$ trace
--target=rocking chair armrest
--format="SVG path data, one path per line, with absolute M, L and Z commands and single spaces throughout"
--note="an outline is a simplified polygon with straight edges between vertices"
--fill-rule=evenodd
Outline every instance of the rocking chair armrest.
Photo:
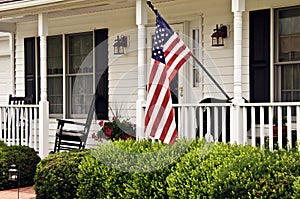
M 83 126 L 87 125 L 84 123 L 72 121 L 69 120 L 57 119 L 58 123 L 58 127 L 61 127 L 59 126 L 63 127 L 65 123 L 66 124 L 71 124 Z

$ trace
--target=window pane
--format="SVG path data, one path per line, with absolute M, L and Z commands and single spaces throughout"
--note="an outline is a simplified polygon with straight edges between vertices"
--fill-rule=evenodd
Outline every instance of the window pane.
M 278 13 L 279 19 L 278 23 L 279 39 L 279 61 L 296 61 L 300 60 L 300 7 L 296 7 L 298 8 L 294 8 L 279 10 Z
M 281 66 L 281 91 L 282 101 L 300 101 L 299 95 L 300 89 L 299 81 L 300 73 L 300 64 L 286 64 Z
M 196 57 L 199 57 L 199 29 L 194 29 L 193 32 L 193 45 L 192 49 L 193 53 Z M 194 60 L 193 62 L 193 87 L 199 87 L 200 85 L 200 74 L 199 69 L 196 62 Z
M 60 35 L 58 36 L 49 36 L 47 39 L 47 73 L 50 74 L 62 74 L 62 36 Z
M 63 57 L 62 48 L 62 37 L 61 35 L 57 35 L 55 36 L 51 36 L 47 37 L 47 71 L 48 75 L 47 80 L 48 94 L 47 92 L 49 104 L 49 113 L 52 114 L 62 114 L 63 110 L 63 80 L 62 76 L 63 70 L 62 55 Z
M 69 57 L 69 74 L 82 73 L 92 72 L 93 70 L 93 57 L 92 53 L 93 47 L 93 43 L 92 32 L 88 32 L 90 33 L 85 33 L 70 35 L 68 35 Z
M 78 76 L 73 76 L 68 79 L 70 79 L 72 96 L 71 97 L 71 114 L 87 114 L 90 106 L 89 102 L 91 101 L 93 94 L 93 76 L 91 75 L 79 75 L 81 76 L 76 75 Z
M 58 76 L 60 77 L 49 77 L 47 78 L 48 90 L 48 98 L 50 106 L 49 109 L 50 114 L 62 114 L 63 108 L 63 97 L 62 80 L 62 76 Z

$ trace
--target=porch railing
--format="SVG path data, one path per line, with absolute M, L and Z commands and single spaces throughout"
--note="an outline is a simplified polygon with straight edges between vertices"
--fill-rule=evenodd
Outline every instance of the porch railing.
M 243 103 L 236 105 L 229 103 L 184 104 L 178 104 L 174 105 L 178 132 L 178 137 L 181 138 L 185 137 L 189 138 L 204 137 L 211 141 L 218 142 L 236 142 L 239 144 L 249 144 L 255 146 L 266 147 L 271 150 L 285 148 L 287 150 L 297 146 L 296 144 L 300 139 L 300 102 L 283 102 L 281 103 Z M 237 114 L 239 117 L 232 117 Z M 149 135 L 144 136 L 149 137 Z
M 0 140 L 5 142 L 8 145 L 24 145 L 34 148 L 37 152 L 39 148 L 38 143 L 39 138 L 38 137 L 38 111 L 39 105 L 5 105 L 7 106 L 0 105 L 0 125 L 1 129 L 0 136 Z

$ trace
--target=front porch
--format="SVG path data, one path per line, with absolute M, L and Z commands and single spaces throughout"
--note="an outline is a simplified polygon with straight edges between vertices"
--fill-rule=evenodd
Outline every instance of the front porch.
M 248 144 L 253 146 L 268 147 L 271 151 L 278 148 L 290 149 L 295 147 L 300 137 L 300 102 L 277 102 L 275 103 L 242 103 L 238 104 L 228 103 L 219 103 L 177 104 L 173 106 L 177 112 L 176 116 L 178 132 L 178 139 L 187 138 L 194 139 L 197 137 L 203 138 L 204 137 L 210 141 L 217 142 L 228 142 L 240 144 Z M 2 131 L 0 134 L 0 140 L 9 145 L 25 145 L 34 148 L 40 155 L 42 151 L 50 152 L 53 148 L 53 144 L 55 127 L 53 122 L 52 128 L 47 131 L 42 131 L 41 125 L 49 123 L 49 118 L 42 118 L 39 112 L 41 106 L 37 105 L 0 105 L 0 123 Z M 92 124 L 89 134 L 88 147 L 93 147 L 96 143 L 91 137 L 92 133 L 98 130 L 98 125 L 96 119 Z M 143 134 L 143 127 L 138 127 L 137 139 L 151 139 L 151 136 Z M 274 117 L 278 126 L 278 132 L 273 128 L 274 124 Z M 145 106 L 141 107 L 144 111 Z

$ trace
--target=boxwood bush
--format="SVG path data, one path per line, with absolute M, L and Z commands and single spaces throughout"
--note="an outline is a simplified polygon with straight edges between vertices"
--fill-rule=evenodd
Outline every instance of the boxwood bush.
M 214 186 L 215 181 L 219 178 L 218 174 L 222 167 L 230 164 L 237 158 L 249 154 L 258 152 L 260 149 L 252 147 L 245 146 L 241 146 L 219 143 L 215 144 L 198 141 L 198 144 L 194 145 L 192 149 L 184 156 L 181 159 L 173 169 L 172 173 L 167 177 L 168 189 L 168 194 L 170 198 L 210 198 L 214 190 Z
M 40 162 L 37 167 L 36 174 L 34 178 L 35 184 L 34 188 L 36 193 L 36 199 L 48 199 L 53 198 L 60 199 L 72 199 L 75 197 L 78 184 L 77 177 L 78 171 L 79 171 L 78 167 L 83 157 L 89 153 L 86 151 L 72 151 L 66 152 L 56 153 L 47 157 Z
M 65 152 L 52 155 L 43 160 L 38 166 L 35 181 L 35 188 L 38 198 L 80 198 L 84 199 L 109 198 L 300 198 L 300 151 L 276 151 L 262 150 L 257 147 L 219 143 L 208 143 L 203 140 L 197 139 L 193 141 L 179 140 L 171 147 L 158 142 L 145 141 L 137 142 L 132 140 L 122 141 L 117 141 L 107 144 L 102 144 L 95 148 L 87 151 Z
M 294 192 L 293 185 L 296 178 L 300 173 L 300 160 L 299 162 L 300 155 L 298 151 L 278 151 L 270 152 L 267 150 L 260 150 L 260 151 L 238 158 L 229 165 L 221 170 L 218 176 L 218 180 L 214 184 L 213 198 L 237 198 L 241 197 L 248 198 L 292 198 Z
M 19 168 L 20 172 L 20 186 L 23 187 L 33 185 L 34 183 L 33 179 L 35 174 L 36 168 L 36 166 L 40 160 L 40 158 L 37 154 L 35 150 L 29 147 L 25 146 L 3 146 L 5 147 L 0 147 L 0 190 L 14 188 L 18 187 L 16 182 L 12 182 L 8 180 L 9 175 L 8 171 L 9 171 L 11 165 L 14 164 Z
M 0 148 L 4 148 L 8 146 L 4 143 L 4 142 L 0 140 Z
M 77 196 L 80 198 L 168 198 L 166 178 L 170 173 L 171 169 L 188 148 L 191 143 L 190 141 L 182 140 L 175 143 L 172 147 L 158 142 L 144 141 L 138 142 L 131 140 L 125 141 L 116 141 L 110 144 L 101 145 L 91 151 L 91 156 L 86 156 L 81 165 L 78 176 L 80 184 L 78 188 Z

